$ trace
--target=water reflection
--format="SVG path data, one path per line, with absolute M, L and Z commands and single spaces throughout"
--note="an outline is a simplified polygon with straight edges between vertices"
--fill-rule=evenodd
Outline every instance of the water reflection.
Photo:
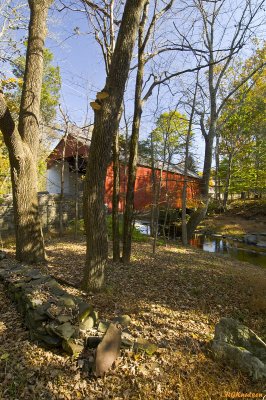
M 257 265 L 261 266 L 266 267 L 266 253 L 265 253 L 250 249 L 247 245 L 233 241 L 231 241 L 221 238 L 215 238 L 211 236 L 203 235 L 195 235 L 195 237 L 191 240 L 190 244 L 195 247 L 200 248 L 205 251 L 213 253 L 218 253 L 226 255 L 236 259 L 240 261 L 245 261 Z
M 266 248 L 264 252 L 261 248 L 257 251 L 253 248 L 255 247 L 244 243 L 226 239 L 221 237 L 217 237 L 206 235 L 198 234 L 190 241 L 190 245 L 201 249 L 207 252 L 213 253 L 217 253 L 222 254 L 240 261 L 245 261 L 258 266 L 266 267 Z M 142 233 L 146 235 L 150 235 L 150 225 L 149 221 L 137 220 L 139 221 L 135 221 L 135 228 Z M 169 236 L 172 240 L 176 237 Z M 160 229 L 159 231 L 159 237 L 160 235 Z

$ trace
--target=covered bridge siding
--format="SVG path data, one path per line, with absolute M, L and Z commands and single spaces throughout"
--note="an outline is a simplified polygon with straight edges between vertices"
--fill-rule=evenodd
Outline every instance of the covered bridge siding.
M 134 201 L 134 207 L 136 211 L 144 212 L 150 209 L 154 200 L 153 188 L 152 169 L 148 166 L 139 164 L 137 168 Z M 184 175 L 170 171 L 163 171 L 162 174 L 160 199 L 159 200 L 160 205 L 164 205 L 169 204 L 170 208 L 182 208 L 182 191 L 184 183 Z M 200 178 L 188 177 L 187 194 L 188 208 L 195 206 L 199 193 L 199 188 Z M 105 188 L 106 186 L 106 198 L 105 198 L 108 209 L 112 208 L 113 177 L 112 164 L 108 168 Z M 120 169 L 120 195 L 119 210 L 123 212 L 125 205 L 126 183 L 125 168 L 123 165 Z M 156 181 L 158 186 L 161 172 L 159 168 L 155 170 Z
M 65 146 L 65 194 L 74 194 L 75 166 L 75 159 L 77 154 L 79 174 L 80 179 L 86 173 L 86 160 L 88 155 L 89 143 L 86 139 L 82 140 L 70 135 L 69 136 Z M 166 170 L 162 171 L 161 192 L 159 201 L 161 205 L 169 204 L 170 208 L 181 208 L 182 204 L 182 190 L 184 182 L 184 177 L 181 171 L 177 168 L 172 166 L 170 171 Z M 136 211 L 145 212 L 151 208 L 153 201 L 153 190 L 152 167 L 143 162 L 138 165 L 136 178 L 134 207 Z M 51 193 L 60 193 L 60 173 L 62 166 L 62 158 L 64 143 L 62 139 L 49 157 L 47 165 L 48 171 L 47 190 Z M 194 172 L 189 172 L 187 190 L 188 208 L 195 206 L 198 196 L 200 188 L 200 179 Z M 112 163 L 107 168 L 107 174 L 105 186 L 105 202 L 110 211 L 112 207 L 113 175 Z M 122 212 L 125 206 L 126 180 L 126 169 L 125 165 L 121 163 L 120 170 L 120 194 L 119 211 Z M 156 181 L 158 184 L 160 177 L 161 171 L 158 167 L 155 171 Z

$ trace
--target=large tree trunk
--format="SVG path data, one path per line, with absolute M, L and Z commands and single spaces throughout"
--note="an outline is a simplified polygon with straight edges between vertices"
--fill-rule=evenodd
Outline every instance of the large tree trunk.
M 33 263 L 45 260 L 45 253 L 38 208 L 37 186 L 38 182 L 37 175 L 37 167 L 39 144 L 39 121 L 41 89 L 42 85 L 44 40 L 46 35 L 46 21 L 48 9 L 53 0 L 29 0 L 29 4 L 31 13 L 30 17 L 28 43 L 27 49 L 26 62 L 19 117 L 19 123 L 17 128 L 7 107 L 3 94 L 0 97 L 0 128 L 3 134 L 5 142 L 9 152 L 12 186 L 16 241 L 16 256 L 18 260 Z
M 87 244 L 86 262 L 82 286 L 86 289 L 96 290 L 102 288 L 104 277 L 104 271 L 108 255 L 108 248 L 106 222 L 104 205 L 105 183 L 107 168 L 110 161 L 111 148 L 114 134 L 118 128 L 120 112 L 126 83 L 128 76 L 131 58 L 139 24 L 141 12 L 143 8 L 144 0 L 127 0 L 122 20 L 119 31 L 114 53 L 112 59 L 109 73 L 104 90 L 109 96 L 101 101 L 101 108 L 95 112 L 94 127 L 88 160 L 84 191 L 84 210 Z

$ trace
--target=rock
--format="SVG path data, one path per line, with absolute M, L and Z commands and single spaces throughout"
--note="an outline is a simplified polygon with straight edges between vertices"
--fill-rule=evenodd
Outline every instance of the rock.
M 69 315 L 64 315 L 62 314 L 58 316 L 57 315 L 56 320 L 61 324 L 62 324 L 66 322 L 68 322 L 72 320 L 72 317 Z
M 121 344 L 123 347 L 130 348 L 134 346 L 134 337 L 128 333 L 126 332 L 122 332 L 121 339 Z
M 96 348 L 102 340 L 102 337 L 100 336 L 91 336 L 86 338 L 86 344 L 88 348 Z
M 50 279 L 46 284 L 47 287 L 50 291 L 52 293 L 56 296 L 62 296 L 66 294 L 66 293 L 62 288 L 60 284 L 54 279 Z
M 30 331 L 31 337 L 33 340 L 37 340 L 42 342 L 51 347 L 60 347 L 62 342 L 62 339 L 54 335 L 45 333 L 42 329 L 38 329 L 36 330 L 32 330 Z
M 61 296 L 59 301 L 60 303 L 61 304 L 67 307 L 75 307 L 76 304 L 72 296 L 68 295 L 65 295 Z
M 231 365 L 250 375 L 254 380 L 258 380 L 266 377 L 266 365 L 258 358 L 253 355 L 249 351 L 244 348 L 235 346 L 228 343 L 214 340 L 212 343 L 212 350 L 215 358 Z
M 43 301 L 42 300 L 33 298 L 31 301 L 31 305 L 34 309 L 35 308 L 42 305 L 43 303 Z
M 237 346 L 245 348 L 253 354 L 266 362 L 266 344 L 250 329 L 246 326 L 231 318 L 222 318 L 215 328 L 215 333 L 214 340 L 225 342 Z
M 266 377 L 266 345 L 252 330 L 235 320 L 230 318 L 222 318 L 215 328 L 215 336 L 210 346 L 214 358 L 225 362 L 247 373 L 255 380 Z
M 89 329 L 93 328 L 95 322 L 94 321 L 93 317 L 92 316 L 88 316 L 90 317 L 87 317 L 84 321 L 80 323 L 79 328 L 82 330 L 91 330 Z
M 68 322 L 67 322 L 63 324 L 55 327 L 50 325 L 54 333 L 58 336 L 65 340 L 69 340 L 75 332 L 75 327 Z
M 130 325 L 131 323 L 131 318 L 127 315 L 120 315 L 122 316 L 118 316 L 113 319 L 113 323 L 121 325 L 122 327 L 126 327 Z
M 46 309 L 45 314 L 46 312 L 46 314 L 49 318 L 54 319 L 59 316 L 62 311 L 62 307 L 59 306 L 55 304 L 50 304 L 50 307 Z
M 67 340 L 63 340 L 62 344 L 62 348 L 64 349 L 67 354 L 72 355 L 75 357 L 79 356 L 80 353 L 84 350 L 84 346 L 80 345 L 81 344 L 76 344 L 74 341 L 70 339 L 71 340 L 65 341 Z
M 109 322 L 100 321 L 98 325 L 98 332 L 105 333 L 107 330 L 110 324 Z
M 6 257 L 6 252 L 1 250 L 0 251 L 0 261 L 6 258 L 7 256 Z
M 250 234 L 248 234 L 244 235 L 243 240 L 244 238 L 244 242 L 248 244 L 255 245 L 257 244 L 257 235 L 252 233 Z
M 141 338 L 138 338 L 135 342 L 133 348 L 133 349 L 135 352 L 139 352 L 143 351 L 144 352 L 148 355 L 150 356 L 154 354 L 158 349 L 158 347 L 154 344 L 145 339 Z
M 119 355 L 121 343 L 121 330 L 111 323 L 108 328 L 104 337 L 100 344 L 98 345 L 96 353 L 95 366 L 95 375 L 98 377 L 103 376 L 105 372 L 107 372 L 111 367 L 116 359 Z
M 85 302 L 82 302 L 78 304 L 79 310 L 79 314 L 78 318 L 80 322 L 84 322 L 82 321 L 85 320 L 93 310 L 93 307 L 89 304 Z

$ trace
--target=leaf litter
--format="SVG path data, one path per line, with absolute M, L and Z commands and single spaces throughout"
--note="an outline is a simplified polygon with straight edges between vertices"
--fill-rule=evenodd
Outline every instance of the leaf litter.
M 63 240 L 53 239 L 47 244 L 48 264 L 39 267 L 57 278 L 70 282 L 72 286 L 64 286 L 70 294 L 82 295 L 88 302 L 92 302 L 101 319 L 111 320 L 117 315 L 129 315 L 131 319 L 130 333 L 137 342 L 148 341 L 156 344 L 158 350 L 149 354 L 144 351 L 136 352 L 131 349 L 122 349 L 120 356 L 108 374 L 98 379 L 92 378 L 90 374 L 80 368 L 82 361 L 53 350 L 48 350 L 30 340 L 22 318 L 8 298 L 2 284 L 0 287 L 0 400 L 21 399 L 45 399 L 49 400 L 66 399 L 82 399 L 86 400 L 101 399 L 160 399 L 201 400 L 225 398 L 225 392 L 250 392 L 263 393 L 264 388 L 263 383 L 252 383 L 249 378 L 226 366 L 218 364 L 207 357 L 204 350 L 206 342 L 212 338 L 215 325 L 222 316 L 232 317 L 241 320 L 265 340 L 266 336 L 265 317 L 266 310 L 259 299 L 265 295 L 266 281 L 265 270 L 248 264 L 205 253 L 196 249 L 172 246 L 164 247 L 160 246 L 155 258 L 148 243 L 135 243 L 133 247 L 133 262 L 129 265 L 109 262 L 106 272 L 105 287 L 101 294 L 88 295 L 78 289 L 82 274 L 85 256 L 85 241 L 72 242 L 68 237 Z M 4 263 L 15 263 L 14 259 L 10 256 Z

